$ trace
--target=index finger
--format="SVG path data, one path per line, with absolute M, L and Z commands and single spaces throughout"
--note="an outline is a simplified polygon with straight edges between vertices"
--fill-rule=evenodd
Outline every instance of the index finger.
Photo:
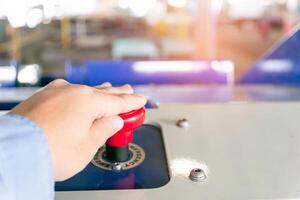
M 134 94 L 114 94 L 99 92 L 95 91 L 95 107 L 96 115 L 99 117 L 103 117 L 119 115 L 119 114 L 129 112 L 133 110 L 139 109 L 145 105 L 147 100 L 145 96 Z

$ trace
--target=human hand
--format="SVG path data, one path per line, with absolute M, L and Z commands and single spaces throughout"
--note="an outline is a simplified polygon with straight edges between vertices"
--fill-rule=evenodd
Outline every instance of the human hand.
M 43 129 L 49 144 L 51 154 L 53 162 L 54 174 L 56 180 L 64 180 L 71 177 L 85 168 L 87 164 L 91 161 L 98 148 L 104 144 L 106 140 L 123 127 L 123 121 L 118 115 L 144 106 L 146 102 L 146 98 L 139 95 L 133 94 L 133 90 L 128 84 L 120 87 L 112 87 L 108 82 L 95 88 L 81 85 L 77 85 L 71 84 L 66 81 L 60 79 L 54 81 L 37 93 L 14 108 L 10 113 L 25 116 L 38 124 Z

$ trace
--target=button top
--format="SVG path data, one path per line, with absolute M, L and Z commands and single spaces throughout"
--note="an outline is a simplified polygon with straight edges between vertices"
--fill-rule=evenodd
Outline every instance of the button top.
M 119 131 L 123 131 L 132 130 L 142 125 L 145 119 L 145 109 L 143 106 L 142 108 L 125 113 L 120 114 L 119 116 L 123 119 L 124 123 L 124 125 L 122 129 Z
M 115 147 L 127 146 L 133 139 L 133 133 L 134 129 L 135 129 L 142 125 L 145 119 L 145 109 L 143 106 L 142 108 L 125 113 L 120 114 L 119 116 L 123 119 L 124 123 L 124 124 L 123 128 L 114 135 L 107 140 L 106 145 L 112 146 Z

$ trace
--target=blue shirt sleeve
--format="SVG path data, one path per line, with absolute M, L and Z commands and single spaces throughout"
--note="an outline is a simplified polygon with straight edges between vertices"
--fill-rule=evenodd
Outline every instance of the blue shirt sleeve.
M 18 115 L 7 114 L 7 115 L 0 116 L 0 200 L 54 200 L 54 185 L 53 168 L 51 156 L 46 138 L 45 137 L 42 130 L 33 122 L 28 119 Z

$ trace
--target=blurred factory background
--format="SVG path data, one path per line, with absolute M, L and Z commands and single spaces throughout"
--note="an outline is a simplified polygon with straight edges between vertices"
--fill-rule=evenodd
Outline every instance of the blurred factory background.
M 92 85 L 108 80 L 118 85 L 127 82 L 134 84 L 165 83 L 212 83 L 231 84 L 240 82 L 249 70 L 264 53 L 283 37 L 290 33 L 300 20 L 300 0 L 294 0 L 123 0 L 0 0 L 0 86 L 4 87 L 27 86 L 43 86 L 55 78 L 65 78 L 72 82 Z M 288 63 L 282 62 L 265 63 L 264 70 L 272 72 L 278 72 L 278 64 L 282 64 L 279 70 Z M 136 73 L 145 73 L 142 77 Z

